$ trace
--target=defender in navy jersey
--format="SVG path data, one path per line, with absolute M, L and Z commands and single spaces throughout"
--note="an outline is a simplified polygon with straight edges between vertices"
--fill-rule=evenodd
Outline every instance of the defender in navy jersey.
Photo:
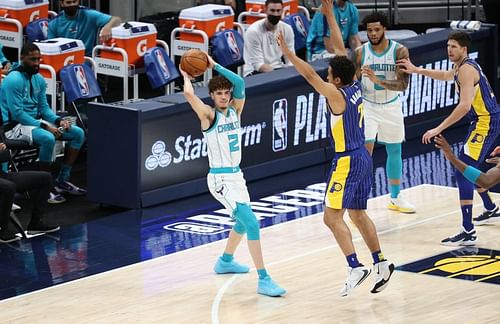
M 246 232 L 248 241 L 248 247 L 259 276 L 257 292 L 264 295 L 273 296 L 282 296 L 287 292 L 274 282 L 268 274 L 265 268 L 260 243 L 260 225 L 250 206 L 250 200 L 244 177 L 239 167 L 241 159 L 241 129 L 240 118 L 245 102 L 245 84 L 241 77 L 219 65 L 207 54 L 209 66 L 220 74 L 210 80 L 208 86 L 210 95 L 215 105 L 214 109 L 207 105 L 198 97 L 194 93 L 190 77 L 187 73 L 181 70 L 184 80 L 184 95 L 201 122 L 201 128 L 208 147 L 208 157 L 210 169 L 207 179 L 208 186 L 211 193 L 232 215 L 235 224 L 229 236 L 224 253 L 216 262 L 214 269 L 217 274 L 232 273 L 246 273 L 250 268 L 233 261 L 233 255 L 243 236 Z M 233 98 L 231 101 L 231 91 L 233 87 Z
M 385 259 L 382 255 L 375 226 L 366 213 L 368 195 L 371 187 L 372 165 L 372 160 L 364 145 L 365 139 L 364 130 L 363 107 L 361 93 L 361 84 L 355 80 L 355 66 L 347 57 L 340 30 L 331 11 L 332 0 L 322 0 L 322 7 L 321 12 L 326 16 L 331 32 L 331 41 L 334 45 L 337 56 L 330 60 L 328 71 L 328 81 L 324 81 L 309 64 L 299 58 L 286 47 L 283 35 L 279 35 L 278 40 L 283 52 L 290 60 L 297 70 L 316 91 L 326 97 L 330 115 L 330 129 L 335 152 L 331 170 L 328 179 L 325 201 L 324 221 L 335 237 L 348 262 L 348 277 L 340 292 L 341 296 L 346 296 L 370 275 L 371 269 L 362 265 L 357 259 L 349 228 L 342 218 L 347 208 L 350 217 L 361 233 L 372 254 L 374 263 L 374 285 L 371 292 L 377 293 L 385 289 L 394 269 L 394 265 Z
M 473 60 L 468 57 L 468 50 L 471 45 L 471 36 L 465 32 L 460 31 L 451 33 L 448 38 L 447 49 L 449 58 L 454 64 L 453 69 L 448 71 L 426 69 L 414 66 L 408 59 L 397 62 L 407 73 L 418 73 L 439 80 L 455 80 L 456 89 L 459 93 L 459 102 L 451 114 L 436 127 L 426 132 L 421 139 L 424 144 L 429 143 L 446 129 L 460 120 L 467 115 L 471 121 L 470 126 L 464 140 L 464 144 L 459 155 L 459 159 L 469 166 L 476 168 L 482 163 L 494 144 L 497 137 L 500 133 L 500 110 L 495 96 L 480 66 Z M 457 234 L 442 240 L 440 244 L 453 246 L 464 245 L 476 245 L 477 238 L 473 223 L 480 225 L 486 223 L 488 219 L 500 217 L 499 207 L 493 203 L 486 189 L 478 188 L 477 190 L 483 201 L 484 213 L 472 221 L 472 210 L 474 183 L 460 172 L 455 171 L 462 213 L 462 230 Z

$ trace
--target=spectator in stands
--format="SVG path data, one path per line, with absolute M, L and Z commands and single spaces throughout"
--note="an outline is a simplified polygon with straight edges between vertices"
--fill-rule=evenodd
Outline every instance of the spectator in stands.
M 0 243 L 9 243 L 20 239 L 13 231 L 9 229 L 9 224 L 11 209 L 16 191 L 24 192 L 25 191 L 30 191 L 30 197 L 33 203 L 32 216 L 27 228 L 28 234 L 33 234 L 53 232 L 59 230 L 59 226 L 50 226 L 44 223 L 42 219 L 47 205 L 47 201 L 52 185 L 52 179 L 49 173 L 40 171 L 29 171 L 6 173 L 0 170 Z M 0 135 L 0 162 L 7 162 L 9 159 L 9 153 L 7 148 L 3 141 L 3 134 Z
M 287 46 L 294 51 L 294 33 L 292 27 L 280 20 L 283 10 L 283 4 L 282 0 L 266 0 L 265 5 L 265 11 L 267 18 L 259 20 L 251 25 L 247 30 L 245 34 L 244 61 L 245 59 L 244 75 L 247 76 L 257 73 L 270 72 L 276 69 L 291 65 L 288 58 L 284 57 L 282 52 L 276 41 L 278 32 L 283 32 Z
M 64 197 L 60 194 L 64 192 L 76 195 L 83 195 L 87 191 L 72 184 L 69 180 L 72 166 L 78 156 L 80 148 L 84 141 L 84 133 L 82 129 L 74 125 L 68 120 L 63 119 L 56 115 L 49 106 L 46 97 L 46 83 L 39 71 L 39 66 L 41 57 L 39 47 L 29 42 L 21 49 L 21 64 L 13 68 L 5 78 L 0 91 L 0 104 L 6 137 L 10 139 L 21 139 L 26 140 L 39 146 L 40 150 L 39 154 L 40 168 L 45 171 L 50 171 L 53 160 L 53 154 L 56 139 L 67 141 L 64 163 L 56 180 L 55 187 L 55 193 L 50 194 L 49 203 L 61 203 L 65 201 Z
M 359 14 L 357 8 L 351 1 L 345 0 L 335 0 L 332 10 L 341 29 L 342 36 L 346 47 L 350 47 L 352 51 L 361 45 L 361 41 L 358 34 Z M 325 16 L 318 10 L 315 14 L 311 22 L 306 44 L 307 48 L 307 59 L 310 61 L 323 57 L 327 57 L 329 53 L 334 54 L 334 50 L 329 37 L 330 33 Z
M 69 38 L 83 40 L 85 47 L 85 56 L 91 56 L 93 47 L 97 44 L 97 33 L 100 29 L 100 43 L 105 42 L 111 38 L 111 28 L 117 26 L 121 23 L 121 19 L 118 17 L 111 16 L 79 5 L 81 0 L 60 0 L 60 5 L 62 12 L 55 18 L 50 21 L 48 29 L 48 39 L 59 37 Z
M 11 66 L 10 62 L 7 59 L 3 53 L 3 46 L 0 42 L 0 57 L 1 71 L 2 69 L 1 73 L 6 74 L 9 70 Z

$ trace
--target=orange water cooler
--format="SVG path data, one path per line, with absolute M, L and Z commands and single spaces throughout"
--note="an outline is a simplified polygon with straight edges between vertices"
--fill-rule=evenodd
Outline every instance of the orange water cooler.
M 106 43 L 106 45 L 124 49 L 126 51 L 128 58 L 128 64 L 133 64 L 136 68 L 144 66 L 143 56 L 147 50 L 156 46 L 157 42 L 157 30 L 153 24 L 140 22 L 128 22 L 116 27 L 112 28 L 112 39 Z M 101 51 L 101 57 L 103 58 L 120 61 L 123 61 L 123 57 L 120 53 L 111 51 Z
M 188 29 L 202 30 L 206 33 L 208 38 L 212 37 L 218 31 L 226 29 L 232 29 L 234 25 L 234 12 L 230 6 L 221 5 L 207 4 L 182 10 L 179 15 L 179 26 Z M 187 32 L 180 32 L 180 39 L 182 40 L 203 43 L 203 38 L 199 35 Z
M 55 38 L 34 43 L 40 48 L 40 52 L 42 57 L 41 64 L 45 64 L 51 66 L 55 71 L 57 75 L 64 66 L 70 64 L 84 64 L 85 47 L 82 41 L 80 40 L 64 38 Z M 41 74 L 46 78 L 51 76 L 45 74 L 45 70 L 41 69 Z
M 42 18 L 48 18 L 49 0 L 0 0 L 0 13 L 2 13 L 4 17 L 6 13 L 8 18 L 16 19 L 21 22 L 22 26 L 25 27 L 32 21 Z M 0 29 L 2 28 L 0 23 Z
M 253 12 L 257 13 L 258 12 L 265 13 L 265 4 L 266 0 L 245 0 L 245 10 L 249 12 Z M 283 16 L 296 13 L 298 12 L 298 0 L 283 0 Z M 247 16 L 246 23 L 250 24 L 260 19 L 260 17 Z

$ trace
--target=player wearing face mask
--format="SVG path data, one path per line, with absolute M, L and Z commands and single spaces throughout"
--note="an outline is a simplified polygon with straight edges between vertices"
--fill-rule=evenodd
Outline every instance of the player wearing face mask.
M 276 40 L 276 36 L 281 31 L 284 35 L 287 47 L 294 51 L 294 34 L 292 28 L 287 24 L 280 20 L 283 12 L 283 4 L 282 0 L 267 0 L 265 4 L 265 12 L 267 15 L 267 19 L 262 19 L 252 24 L 247 30 L 245 36 L 244 58 L 246 63 L 244 69 L 244 75 L 247 76 L 254 74 L 268 72 L 290 65 L 288 58 L 284 56 Z
M 93 47 L 97 44 L 97 31 L 101 29 L 99 43 L 107 41 L 111 36 L 111 28 L 119 25 L 122 20 L 118 17 L 114 17 L 79 5 L 81 0 L 60 0 L 60 7 L 62 11 L 56 18 L 50 21 L 48 31 L 48 39 L 62 37 L 82 40 L 85 45 L 85 56 L 91 56 Z

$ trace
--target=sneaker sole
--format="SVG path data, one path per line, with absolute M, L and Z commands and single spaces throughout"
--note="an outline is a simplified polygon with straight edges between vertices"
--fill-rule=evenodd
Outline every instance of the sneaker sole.
M 463 241 L 457 242 L 441 242 L 441 245 L 446 246 L 451 246 L 455 247 L 460 246 L 474 246 L 476 245 L 478 240 L 476 239 L 475 241 L 471 242 L 461 242 Z
M 378 293 L 382 291 L 387 287 L 390 280 L 395 269 L 394 263 L 393 265 L 392 262 L 389 266 L 390 273 L 388 278 L 387 280 L 381 279 L 383 280 L 375 284 L 376 285 L 372 288 L 371 293 Z
M 53 229 L 42 231 L 33 231 L 27 230 L 27 234 L 30 235 L 42 234 L 55 232 L 60 230 L 60 227 L 58 227 Z
M 500 222 L 500 217 L 493 217 L 495 218 L 490 218 L 480 221 L 473 221 L 473 224 L 476 225 L 480 226 L 483 225 L 490 224 L 498 222 Z
M 407 209 L 401 208 L 395 205 L 389 205 L 387 208 L 390 210 L 400 212 L 400 213 L 411 214 L 416 212 L 416 210 L 411 209 Z

